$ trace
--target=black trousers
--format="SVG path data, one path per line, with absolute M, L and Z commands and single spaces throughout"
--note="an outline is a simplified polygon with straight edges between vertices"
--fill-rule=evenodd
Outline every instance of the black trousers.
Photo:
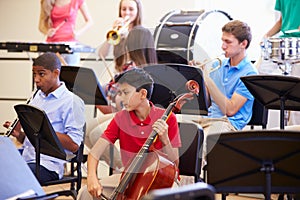
M 58 174 L 56 172 L 48 170 L 48 169 L 41 165 L 40 166 L 40 179 L 38 180 L 41 185 L 46 182 L 54 180 L 58 180 L 59 178 Z M 34 173 L 35 176 L 36 174 L 36 163 L 28 163 L 28 165 L 33 173 Z

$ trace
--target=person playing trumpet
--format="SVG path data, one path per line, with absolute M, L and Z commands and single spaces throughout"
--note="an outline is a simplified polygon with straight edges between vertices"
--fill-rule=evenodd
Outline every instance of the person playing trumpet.
M 229 22 L 222 27 L 222 48 L 226 58 L 222 61 L 220 66 L 212 71 L 203 65 L 202 68 L 204 79 L 207 90 L 207 96 L 210 104 L 207 117 L 205 116 L 198 121 L 203 128 L 205 135 L 240 130 L 244 128 L 250 120 L 252 115 L 252 109 L 254 98 L 239 77 L 258 74 L 257 70 L 248 58 L 246 50 L 249 46 L 252 38 L 251 29 L 246 23 L 238 20 L 234 20 Z M 208 153 L 209 149 L 204 146 L 204 152 L 204 156 Z M 195 61 L 191 61 L 190 64 L 194 65 Z M 204 140 L 204 145 L 206 144 Z
M 111 30 L 117 30 L 122 27 L 126 26 L 127 31 L 122 32 L 120 36 L 120 40 L 117 44 L 113 44 L 107 39 L 102 43 L 97 51 L 99 57 L 103 60 L 105 65 L 105 59 L 113 49 L 115 76 L 120 73 L 124 72 L 130 66 L 132 62 L 127 62 L 127 54 L 125 41 L 130 32 L 135 28 L 141 27 L 146 30 L 146 28 L 142 26 L 142 4 L 140 0 L 120 0 L 119 5 L 118 18 L 114 22 Z M 98 105 L 96 106 L 99 110 L 101 114 L 100 118 L 95 118 L 91 120 L 87 123 L 87 135 L 86 144 L 90 150 L 97 140 L 99 135 L 101 135 L 103 131 L 106 127 L 108 123 L 113 117 L 116 112 L 122 109 L 120 103 L 116 102 L 115 98 L 116 94 L 116 89 L 112 83 L 114 83 L 114 78 L 111 73 L 111 81 L 105 85 L 105 91 L 107 98 L 110 102 L 110 105 Z M 114 168 L 120 168 L 123 166 L 120 159 L 119 152 L 115 147 L 114 162 Z M 109 150 L 107 149 L 104 155 L 104 159 L 108 164 L 110 161 Z M 140 46 L 139 49 L 143 49 L 146 47 Z M 140 57 L 134 61 L 141 59 Z M 147 37 L 149 35 L 146 33 Z M 156 61 L 158 59 L 155 57 Z
M 131 69 L 135 67 L 139 68 L 143 68 L 145 66 L 153 64 L 157 64 L 157 58 L 155 49 L 154 44 L 154 39 L 151 32 L 147 28 L 140 26 L 135 26 L 130 32 L 127 37 L 125 43 L 126 51 L 126 60 L 130 61 L 130 65 L 125 66 L 129 68 L 127 70 Z M 112 119 L 116 113 L 122 109 L 120 98 L 117 91 L 118 91 L 117 83 L 113 79 L 106 88 L 107 97 L 110 99 L 111 103 L 110 108 L 112 113 L 103 114 L 92 119 L 87 122 L 87 126 L 85 140 L 85 144 L 90 150 L 94 146 L 98 139 L 106 128 L 108 124 Z M 114 158 L 113 156 L 114 169 L 119 169 L 115 171 L 117 171 L 123 167 L 120 157 L 119 149 L 115 148 L 114 151 Z M 105 160 L 110 165 L 110 154 L 109 149 L 106 149 L 101 159 Z M 108 107 L 110 106 L 99 105 L 98 108 Z
M 127 31 L 122 32 L 120 36 L 120 41 L 116 44 L 112 44 L 107 40 L 105 40 L 98 50 L 98 54 L 101 59 L 102 59 L 106 58 L 111 50 L 112 46 L 113 48 L 113 52 L 115 67 L 116 72 L 118 73 L 123 72 L 123 67 L 126 61 L 125 58 L 124 42 L 128 32 L 132 30 L 132 28 L 136 26 L 140 26 L 142 23 L 142 5 L 140 1 L 141 0 L 120 0 L 119 7 L 119 12 L 118 17 L 114 22 L 112 28 L 112 30 L 116 30 L 125 25 L 127 26 Z M 130 22 L 128 25 L 128 21 Z
M 113 26 L 111 30 L 116 30 L 120 27 L 127 23 L 128 32 L 127 30 L 126 35 L 124 31 L 120 36 L 120 41 L 116 44 L 111 44 L 107 38 L 97 51 L 99 56 L 103 61 L 105 65 L 105 59 L 113 48 L 115 74 L 119 74 L 127 69 L 130 63 L 127 63 L 125 44 L 125 39 L 127 38 L 128 34 L 133 28 L 137 26 L 141 26 L 142 18 L 142 5 L 140 0 L 120 0 L 119 7 L 119 16 L 114 22 Z M 115 112 L 111 106 L 96 106 L 102 114 L 107 114 Z M 109 72 L 112 80 L 114 75 L 113 75 L 108 68 L 108 72 Z M 107 94 L 108 99 L 111 97 Z M 130 22 L 128 25 L 128 21 Z

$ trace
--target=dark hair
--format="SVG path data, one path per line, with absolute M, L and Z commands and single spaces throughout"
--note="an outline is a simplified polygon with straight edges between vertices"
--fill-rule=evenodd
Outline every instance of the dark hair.
M 144 70 L 140 68 L 133 68 L 121 73 L 117 78 L 116 76 L 115 82 L 121 84 L 126 83 L 136 88 L 137 93 L 138 92 L 142 89 L 146 89 L 147 91 L 147 99 L 151 99 L 150 98 L 152 94 L 154 81 L 153 80 L 149 73 Z
M 44 68 L 52 71 L 56 69 L 61 70 L 61 63 L 59 59 L 55 53 L 51 52 L 47 52 L 39 56 L 35 59 L 34 60 L 32 66 L 40 66 L 44 67 Z
M 139 67 L 143 67 L 143 65 L 150 64 L 156 64 L 157 62 L 157 56 L 154 43 L 154 39 L 152 34 L 149 29 L 146 28 L 141 26 L 135 26 L 129 33 L 126 39 L 125 46 L 126 47 L 131 60 Z
M 116 45 L 114 47 L 113 52 L 115 64 L 115 68 L 118 72 L 122 72 L 123 70 L 122 68 L 126 61 L 127 60 L 125 46 L 125 41 L 124 37 L 121 37 L 121 41 Z M 140 0 L 131 0 L 134 1 L 136 3 L 137 7 L 137 15 L 135 19 L 132 23 L 132 27 L 139 26 L 137 25 L 141 25 L 142 21 L 142 4 Z M 121 17 L 121 9 L 123 0 L 120 0 L 119 5 L 119 12 L 118 16 Z
M 248 48 L 252 39 L 252 36 L 250 27 L 244 22 L 238 20 L 234 20 L 229 22 L 222 27 L 222 31 L 225 32 L 233 34 L 238 40 L 240 42 L 244 42 L 242 41 L 247 40 L 248 44 L 247 43 L 246 49 Z
M 122 72 L 123 70 L 123 66 L 127 59 L 126 54 L 125 43 L 125 39 L 123 38 L 122 37 L 119 43 L 120 44 L 115 45 L 113 49 L 114 60 L 115 64 L 115 68 L 118 72 Z

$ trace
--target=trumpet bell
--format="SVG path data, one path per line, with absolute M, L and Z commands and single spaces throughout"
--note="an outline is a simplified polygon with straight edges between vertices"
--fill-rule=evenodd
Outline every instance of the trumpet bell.
M 106 38 L 107 36 L 107 41 L 109 44 L 116 45 L 120 42 L 121 37 L 118 31 L 114 30 L 110 30 L 110 32 L 109 30 L 107 34 Z
M 107 37 L 107 41 L 109 44 L 116 45 L 120 42 L 121 38 L 121 34 L 122 35 L 128 32 L 128 28 L 130 23 L 131 23 L 129 19 L 131 18 L 128 16 L 127 15 L 124 19 L 124 21 L 125 25 L 124 23 L 123 25 L 118 27 L 118 28 L 110 30 L 109 32 L 108 30 L 106 37 Z

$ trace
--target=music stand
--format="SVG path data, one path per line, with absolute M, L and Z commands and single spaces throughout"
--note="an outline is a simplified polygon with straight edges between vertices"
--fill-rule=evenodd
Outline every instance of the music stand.
M 40 153 L 61 159 L 66 160 L 66 154 L 47 116 L 45 112 L 34 106 L 26 104 L 21 104 L 13 106 L 17 113 L 19 120 L 24 131 L 26 135 L 31 143 L 35 147 L 36 159 L 36 176 L 39 181 L 40 176 L 40 172 L 39 168 L 40 164 Z
M 207 147 L 212 150 L 207 154 L 207 183 L 215 187 L 217 193 L 263 193 L 266 199 L 270 199 L 271 193 L 286 193 L 291 194 L 296 193 L 300 193 L 300 132 L 295 131 L 273 130 L 251 130 L 247 131 L 231 132 L 207 136 Z
M 167 63 L 165 64 L 159 64 L 147 66 L 144 67 L 144 70 L 148 72 L 152 77 L 154 81 L 154 87 L 152 95 L 150 100 L 156 105 L 165 108 L 174 100 L 174 98 L 180 94 L 188 92 L 186 85 L 187 81 L 191 80 L 195 80 L 199 85 L 199 93 L 195 98 L 184 105 L 181 110 L 181 114 L 185 114 L 208 115 L 208 103 L 206 99 L 206 90 L 201 70 L 197 68 L 188 65 L 180 64 Z
M 250 76 L 245 76 L 240 78 L 244 83 L 253 96 L 267 108 L 272 109 L 280 109 L 280 128 L 284 130 L 284 110 L 293 110 L 300 111 L 300 78 L 298 77 L 287 76 L 279 75 L 252 75 Z
M 67 88 L 83 99 L 84 103 L 88 105 L 108 105 L 107 99 L 102 87 L 99 82 L 93 70 L 89 68 L 72 66 L 62 66 L 60 76 L 60 80 L 65 82 Z

